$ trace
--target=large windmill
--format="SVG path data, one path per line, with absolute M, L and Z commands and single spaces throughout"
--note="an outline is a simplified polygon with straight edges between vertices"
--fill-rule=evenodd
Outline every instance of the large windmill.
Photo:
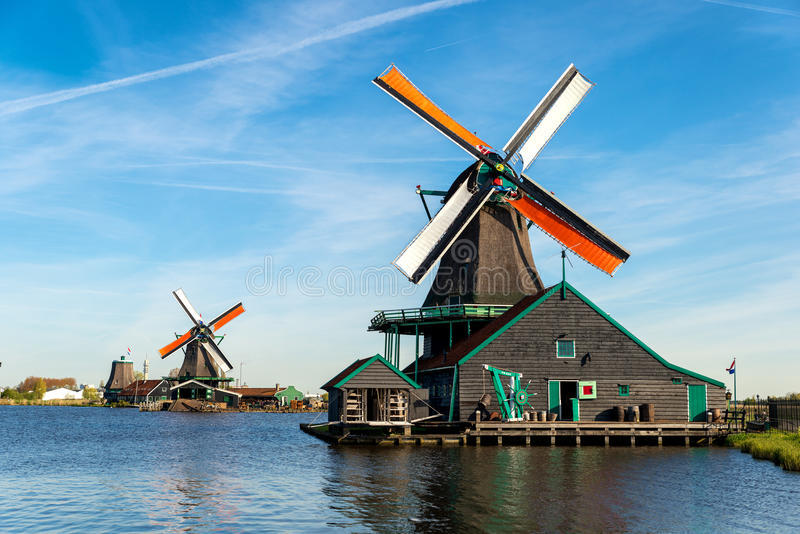
M 444 205 L 392 263 L 414 284 L 420 283 L 440 259 L 440 268 L 424 306 L 446 304 L 447 295 L 458 295 L 460 303 L 513 304 L 525 293 L 532 293 L 543 287 L 532 259 L 525 218 L 570 251 L 610 276 L 629 257 L 629 253 L 550 192 L 523 173 L 533 162 L 558 129 L 594 85 L 571 64 L 500 151 L 495 149 L 447 115 L 407 79 L 395 66 L 391 65 L 373 82 L 451 140 L 477 160 L 456 178 L 443 200 Z M 498 270 L 505 270 L 505 282 L 516 287 L 495 288 L 490 283 L 498 277 L 480 275 L 482 270 L 504 276 Z
M 222 352 L 215 340 L 215 333 L 226 324 L 245 311 L 241 303 L 235 305 L 208 323 L 204 322 L 201 315 L 191 304 L 182 289 L 176 289 L 173 294 L 193 323 L 192 327 L 174 341 L 159 350 L 162 359 L 184 347 L 185 356 L 177 377 L 171 379 L 180 382 L 173 389 L 177 389 L 177 397 L 182 398 L 198 398 L 198 387 L 203 390 L 204 398 L 210 399 L 215 397 L 213 390 L 219 388 L 221 383 L 230 382 L 234 378 L 226 378 L 224 374 L 234 368 Z

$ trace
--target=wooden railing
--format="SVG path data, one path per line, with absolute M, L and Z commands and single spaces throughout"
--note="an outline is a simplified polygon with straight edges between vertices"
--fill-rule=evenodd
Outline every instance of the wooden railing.
M 387 310 L 379 310 L 370 322 L 373 329 L 378 329 L 388 324 L 411 322 L 423 322 L 433 320 L 441 320 L 467 318 L 473 318 L 477 319 L 484 318 L 488 319 L 498 317 L 507 311 L 512 306 L 508 305 L 491 305 L 466 304 L 460 305 L 441 306 Z

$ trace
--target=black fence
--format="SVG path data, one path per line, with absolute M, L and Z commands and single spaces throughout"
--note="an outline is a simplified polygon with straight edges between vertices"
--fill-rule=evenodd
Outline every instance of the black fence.
M 746 429 L 753 430 L 775 430 L 789 432 L 800 432 L 800 400 L 775 399 L 771 398 L 761 399 L 758 395 L 755 399 L 750 399 L 738 403 L 737 411 L 744 411 L 744 424 Z M 733 402 L 730 409 L 734 409 Z

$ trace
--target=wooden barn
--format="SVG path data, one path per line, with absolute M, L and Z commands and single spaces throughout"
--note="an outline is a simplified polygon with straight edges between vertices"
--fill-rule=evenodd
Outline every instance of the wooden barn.
M 655 421 L 706 421 L 706 410 L 725 407 L 725 385 L 721 382 L 669 363 L 568 283 L 564 281 L 521 300 L 507 311 L 455 345 L 450 350 L 428 355 L 405 369 L 412 374 L 416 368 L 419 384 L 430 391 L 430 403 L 436 410 L 448 414 L 448 419 L 466 421 L 473 417 L 482 395 L 494 392 L 485 365 L 522 373 L 522 382 L 526 384 L 532 410 L 546 410 L 557 415 L 559 420 L 578 421 L 614 420 L 614 408 L 653 404 Z M 499 411 L 497 399 L 492 393 L 489 411 Z
M 127 386 L 118 393 L 118 400 L 122 402 L 134 403 L 147 402 L 154 402 L 162 400 L 168 400 L 170 395 L 170 385 L 168 381 L 163 379 L 155 379 L 151 380 L 137 380 Z
M 176 401 L 181 399 L 190 400 L 196 400 L 217 403 L 225 403 L 229 409 L 237 409 L 239 405 L 239 400 L 242 396 L 242 394 L 219 387 L 211 380 L 204 380 L 190 379 L 171 386 L 171 398 Z
M 329 393 L 328 406 L 329 421 L 350 424 L 354 423 L 382 425 L 406 425 L 416 420 L 428 418 L 427 392 L 402 372 L 377 353 L 372 357 L 356 360 L 321 387 Z

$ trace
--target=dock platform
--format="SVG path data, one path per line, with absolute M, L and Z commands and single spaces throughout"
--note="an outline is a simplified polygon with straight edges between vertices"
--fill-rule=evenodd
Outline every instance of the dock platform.
M 614 422 L 597 421 L 577 422 L 558 421 L 554 422 L 507 422 L 492 421 L 475 423 L 461 432 L 438 433 L 429 426 L 424 428 L 410 427 L 383 427 L 384 433 L 374 433 L 375 428 L 337 423 L 326 423 L 315 425 L 301 424 L 302 431 L 331 443 L 345 445 L 388 445 L 392 446 L 409 445 L 416 446 L 431 445 L 480 446 L 484 445 L 549 446 L 578 446 L 586 445 L 635 447 L 645 445 L 656 446 L 671 445 L 694 446 L 700 445 L 709 446 L 715 442 L 724 440 L 728 433 L 727 426 L 712 423 L 692 422 Z

